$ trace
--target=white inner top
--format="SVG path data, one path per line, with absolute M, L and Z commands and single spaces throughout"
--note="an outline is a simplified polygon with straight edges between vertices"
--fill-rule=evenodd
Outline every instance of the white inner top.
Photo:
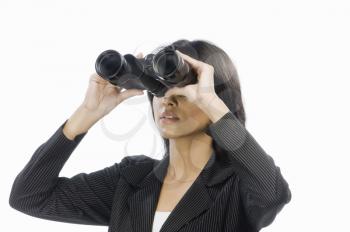
M 159 232 L 163 224 L 169 215 L 170 215 L 171 211 L 155 211 L 155 214 L 153 224 L 152 232 Z

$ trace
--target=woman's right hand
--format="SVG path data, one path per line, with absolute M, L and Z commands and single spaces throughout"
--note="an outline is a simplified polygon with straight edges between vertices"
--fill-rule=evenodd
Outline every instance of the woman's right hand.
M 90 76 L 89 84 L 82 106 L 84 108 L 89 112 L 93 113 L 97 118 L 99 120 L 110 112 L 118 105 L 125 100 L 134 96 L 141 95 L 143 94 L 143 91 L 138 89 L 125 89 L 123 92 L 121 87 L 112 84 L 95 73 Z M 142 58 L 142 53 L 140 53 L 135 57 Z
M 72 140 L 74 139 L 76 135 L 86 132 L 98 121 L 114 109 L 118 105 L 125 100 L 134 96 L 143 94 L 143 91 L 138 89 L 125 89 L 123 92 L 121 87 L 112 84 L 102 78 L 98 74 L 94 73 L 90 77 L 88 89 L 83 102 L 70 117 L 64 127 L 63 132 L 66 136 L 68 138 Z M 135 57 L 142 58 L 142 53 L 140 53 Z

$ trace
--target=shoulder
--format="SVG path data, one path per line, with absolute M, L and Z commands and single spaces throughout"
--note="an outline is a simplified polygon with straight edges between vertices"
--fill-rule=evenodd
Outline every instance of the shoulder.
M 124 157 L 118 165 L 119 167 L 120 175 L 129 183 L 133 185 L 137 185 L 143 178 L 151 172 L 158 161 L 158 160 L 152 158 L 148 156 L 142 154 L 140 155 L 131 155 Z
M 121 168 L 125 168 L 137 165 L 137 166 L 140 165 L 147 163 L 152 163 L 156 161 L 156 159 L 154 159 L 148 156 L 141 154 L 139 155 L 132 155 L 126 156 L 120 161 L 119 166 Z

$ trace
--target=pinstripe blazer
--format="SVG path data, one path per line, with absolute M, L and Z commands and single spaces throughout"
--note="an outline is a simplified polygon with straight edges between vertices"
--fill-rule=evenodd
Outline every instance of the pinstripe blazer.
M 160 161 L 144 155 L 133 155 L 124 157 L 121 161 L 103 169 L 89 173 L 80 173 L 70 178 L 59 176 L 60 171 L 69 157 L 86 133 L 77 135 L 74 140 L 70 140 L 62 133 L 66 120 L 49 139 L 38 147 L 27 164 L 14 180 L 9 200 L 10 207 L 29 215 L 40 218 L 63 222 L 91 225 L 103 225 L 108 226 L 108 232 L 151 232 L 154 215 L 161 188 L 169 162 L 169 155 L 164 156 Z M 264 151 L 231 111 L 215 122 L 209 125 L 204 131 L 213 138 L 214 151 L 200 174 L 181 199 L 162 226 L 161 232 L 195 232 L 230 232 L 257 231 L 271 224 L 284 205 L 291 200 L 291 193 L 288 184 L 282 176 L 279 167 L 275 165 L 274 160 Z

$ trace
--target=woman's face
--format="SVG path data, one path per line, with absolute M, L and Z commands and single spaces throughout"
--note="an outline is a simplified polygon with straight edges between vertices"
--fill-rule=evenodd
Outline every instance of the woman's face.
M 165 96 L 159 98 L 154 95 L 152 103 L 153 108 L 155 123 L 160 133 L 163 138 L 175 138 L 188 135 L 193 134 L 200 132 L 210 124 L 210 120 L 206 114 L 198 107 L 193 103 L 189 102 L 185 96 L 179 95 L 173 95 L 165 97 Z M 161 114 L 165 112 L 175 114 L 178 119 L 176 120 L 161 119 Z

